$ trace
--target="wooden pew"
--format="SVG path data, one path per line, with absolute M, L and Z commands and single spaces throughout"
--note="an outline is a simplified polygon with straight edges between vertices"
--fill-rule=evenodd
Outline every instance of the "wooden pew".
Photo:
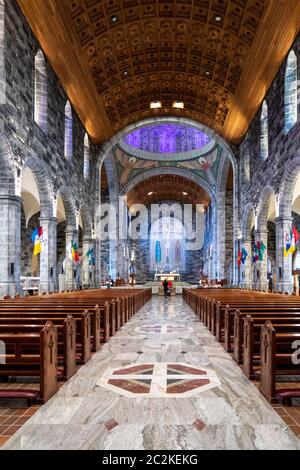
M 277 332 L 299 332 L 300 328 L 299 323 L 295 324 L 295 319 L 288 317 L 277 317 L 272 320 L 263 317 L 256 319 L 249 315 L 244 318 L 244 328 L 243 351 L 243 371 L 247 378 L 251 379 L 255 377 L 254 368 L 256 365 L 256 371 L 259 371 L 260 364 L 261 342 L 261 327 L 267 322 L 272 322 L 272 324 L 276 329 Z
M 300 364 L 293 364 L 292 357 L 295 351 L 292 348 L 294 341 L 300 339 L 300 333 L 289 332 L 279 333 L 273 328 L 272 323 L 268 321 L 265 325 L 262 326 L 261 335 L 261 355 L 260 378 L 260 382 L 259 389 L 270 402 L 274 402 L 276 399 L 276 375 L 291 375 L 293 376 L 300 375 Z
M 58 367 L 57 374 L 58 372 L 58 379 L 63 380 L 68 380 L 76 371 L 76 328 L 75 319 L 70 315 L 68 315 L 61 325 L 59 322 L 55 325 L 57 330 L 57 345 L 58 363 L 62 363 L 63 368 L 61 372 Z M 41 330 L 45 322 L 44 319 L 38 321 L 35 319 L 27 319 L 21 318 L 13 319 L 9 318 L 0 318 L 0 333 L 40 333 Z M 51 323 L 55 324 L 55 320 Z
M 273 323 L 277 325 L 285 324 L 294 325 L 296 329 L 300 323 L 300 308 L 298 312 L 287 312 L 287 313 L 279 311 L 269 312 L 264 311 L 260 312 L 251 313 L 251 315 L 245 312 L 241 313 L 238 309 L 234 315 L 234 326 L 233 349 L 233 358 L 238 364 L 242 362 L 243 356 L 244 337 L 245 335 L 244 323 L 249 316 L 253 321 L 254 328 L 258 328 L 259 332 L 261 327 L 265 322 L 269 320 Z M 248 332 L 246 331 L 247 338 Z
M 0 371 L 0 378 L 5 379 L 9 376 L 32 376 L 39 377 L 40 385 L 40 399 L 45 402 L 53 396 L 57 391 L 57 333 L 56 328 L 51 322 L 47 322 L 40 333 L 0 333 L 0 340 L 4 341 L 6 348 L 6 364 L 1 364 Z M 7 390 L 1 389 L 1 397 L 14 398 L 14 390 Z M 37 355 L 36 350 L 31 354 L 30 349 L 33 346 L 39 350 Z
M 79 355 L 80 353 L 80 363 L 85 364 L 91 358 L 91 321 L 89 312 L 85 311 L 79 315 L 73 315 L 76 323 L 76 348 Z M 12 313 L 0 312 L 0 320 L 4 318 L 6 323 L 9 319 L 10 323 L 16 322 L 16 324 L 23 324 L 26 320 L 36 324 L 38 322 L 42 324 L 48 320 L 57 325 L 63 325 L 68 315 L 56 314 L 52 312 L 50 313 L 45 312 L 41 313 L 28 311 L 20 313 L 16 312 Z

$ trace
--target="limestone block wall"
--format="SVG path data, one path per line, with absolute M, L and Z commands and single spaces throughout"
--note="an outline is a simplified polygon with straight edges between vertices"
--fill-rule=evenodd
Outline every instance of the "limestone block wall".
M 260 157 L 260 122 L 261 108 L 254 118 L 246 136 L 240 147 L 240 161 L 243 167 L 240 183 L 241 195 L 240 213 L 241 217 L 247 204 L 251 204 L 255 207 L 257 207 L 261 199 L 263 189 L 267 187 L 272 187 L 274 191 L 278 194 L 283 182 L 287 168 L 299 156 L 300 146 L 300 122 L 299 120 L 286 136 L 284 132 L 284 81 L 287 59 L 282 64 L 278 73 L 266 95 L 265 99 L 268 105 L 269 156 L 264 162 Z M 298 77 L 300 77 L 300 35 L 298 35 L 292 47 L 298 58 Z M 249 183 L 247 175 L 251 175 L 251 180 Z
M 288 232 L 292 223 L 292 196 L 297 176 L 300 170 L 300 140 L 299 99 L 298 103 L 298 120 L 288 133 L 285 132 L 285 101 L 284 96 L 286 67 L 288 58 L 288 54 L 264 98 L 268 107 L 268 156 L 264 161 L 261 157 L 260 146 L 261 125 L 260 127 L 261 109 L 256 114 L 240 147 L 240 165 L 242 170 L 240 178 L 240 215 L 241 225 L 248 226 L 247 232 L 247 239 L 249 232 L 249 212 L 252 208 L 256 219 L 257 237 L 261 240 L 266 239 L 268 227 L 267 222 L 271 199 L 275 202 L 276 210 L 275 221 L 276 238 L 268 244 L 271 255 L 276 257 L 276 290 L 291 293 L 293 288 L 292 277 L 292 262 L 291 257 L 284 257 L 285 236 Z M 298 84 L 300 75 L 300 35 L 298 34 L 291 48 L 297 56 L 297 64 Z M 259 288 L 266 289 L 266 261 L 258 266 L 260 273 Z M 274 251 L 274 241 L 277 245 Z
M 85 129 L 74 110 L 72 110 L 73 120 L 73 158 L 70 164 L 64 157 L 64 114 L 66 102 L 68 98 L 50 65 L 46 59 L 46 65 L 48 89 L 48 118 L 47 135 L 34 121 L 34 64 L 35 56 L 40 47 L 31 30 L 16 1 L 5 1 L 5 55 L 6 93 L 5 104 L 0 105 L 0 131 L 7 138 L 14 157 L 20 167 L 28 156 L 34 156 L 43 162 L 49 171 L 51 182 L 56 190 L 67 181 L 69 187 L 73 192 L 79 206 L 83 200 L 92 207 L 93 195 L 91 189 L 91 180 L 84 181 L 83 174 L 84 140 Z M 100 150 L 90 142 L 91 163 L 92 167 L 94 162 L 93 158 Z

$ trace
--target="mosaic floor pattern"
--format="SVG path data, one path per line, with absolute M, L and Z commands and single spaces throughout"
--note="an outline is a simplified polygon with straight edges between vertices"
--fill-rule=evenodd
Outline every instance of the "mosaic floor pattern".
M 69 381 L 59 391 L 48 403 L 40 408 L 4 445 L 1 449 L 144 449 L 148 450 L 217 449 L 300 449 L 300 442 L 282 419 L 262 396 L 253 383 L 249 382 L 235 363 L 179 296 L 167 299 L 155 297 L 148 303 Z
M 159 362 L 154 364 L 143 364 L 136 366 L 130 366 L 120 369 L 108 369 L 97 384 L 103 387 L 129 397 L 136 395 L 148 397 L 165 397 L 169 396 L 176 397 L 186 397 L 195 395 L 220 385 L 220 383 L 214 371 L 202 368 L 202 369 L 183 363 L 178 363 L 174 364 L 170 363 Z

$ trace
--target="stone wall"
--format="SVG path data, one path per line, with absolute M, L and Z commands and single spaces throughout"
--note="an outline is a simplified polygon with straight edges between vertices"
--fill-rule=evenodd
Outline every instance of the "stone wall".
M 257 226 L 257 238 L 267 241 L 267 228 L 268 212 L 271 200 L 276 201 L 275 230 L 276 249 L 274 251 L 274 243 L 268 246 L 270 253 L 276 260 L 276 291 L 292 292 L 292 264 L 290 256 L 284 257 L 284 251 L 285 237 L 289 230 L 292 223 L 292 198 L 293 190 L 300 167 L 299 153 L 300 149 L 300 132 L 299 109 L 298 110 L 298 120 L 289 132 L 285 134 L 285 102 L 284 98 L 286 65 L 288 58 L 288 54 L 264 98 L 268 107 L 268 157 L 264 160 L 260 156 L 261 108 L 256 114 L 240 147 L 240 193 L 239 218 L 246 227 L 248 214 L 251 209 L 255 211 Z M 298 82 L 300 75 L 300 35 L 298 34 L 291 48 L 296 54 L 298 62 Z M 267 285 L 266 280 L 266 261 L 259 266 L 261 274 L 258 288 L 265 289 Z M 249 237 L 249 228 L 245 238 Z
M 284 132 L 284 82 L 287 59 L 282 64 L 276 77 L 266 95 L 265 99 L 268 105 L 269 143 L 269 157 L 264 162 L 260 157 L 260 121 L 261 109 L 258 111 L 251 124 L 246 137 L 240 147 L 241 179 L 241 200 L 240 211 L 241 217 L 248 202 L 255 207 L 259 204 L 262 191 L 265 187 L 272 187 L 278 194 L 284 175 L 285 169 L 289 162 L 299 155 L 300 143 L 299 134 L 300 128 L 300 124 L 299 120 L 286 136 Z M 298 77 L 300 77 L 300 36 L 298 35 L 292 47 L 298 58 Z M 251 181 L 249 184 L 245 176 L 246 171 L 243 167 L 250 154 L 250 169 Z
M 85 180 L 83 176 L 84 158 L 84 138 L 86 131 L 75 111 L 72 109 L 73 123 L 73 156 L 70 162 L 64 157 L 64 136 L 65 108 L 68 98 L 50 64 L 45 60 L 47 79 L 47 126 L 43 125 L 43 129 L 38 126 L 34 119 L 35 87 L 35 59 L 40 47 L 31 30 L 16 1 L 4 1 L 5 9 L 4 34 L 4 73 L 0 76 L 6 80 L 0 91 L 5 90 L 5 96 L 0 101 L 0 150 L 1 186 L 0 191 L 3 196 L 1 202 L 2 208 L 0 212 L 5 217 L 8 210 L 16 216 L 10 218 L 9 232 L 3 228 L 0 238 L 0 262 L 3 266 L 0 276 L 0 294 L 8 292 L 14 294 L 15 290 L 13 286 L 18 284 L 21 244 L 18 235 L 21 231 L 20 207 L 21 201 L 14 196 L 21 194 L 22 169 L 28 166 L 34 175 L 39 193 L 41 216 L 55 217 L 56 197 L 60 190 L 64 202 L 67 222 L 75 228 L 77 216 L 82 207 L 89 208 L 83 218 L 86 221 L 91 220 L 94 204 L 92 185 L 97 156 L 99 152 L 99 147 L 90 142 L 91 177 Z M 49 220 L 49 249 L 45 251 L 43 263 L 43 275 L 48 277 L 51 267 L 58 273 L 58 265 L 56 261 L 56 227 L 52 228 L 55 221 Z M 22 260 L 22 272 L 30 271 L 28 262 Z M 14 242 L 8 243 L 9 233 L 15 233 Z M 12 265 L 14 265 L 14 276 L 7 277 Z M 85 229 L 90 232 L 92 228 L 87 221 Z M 43 220 L 43 226 L 48 227 L 48 221 Z M 24 250 L 24 233 L 22 237 Z

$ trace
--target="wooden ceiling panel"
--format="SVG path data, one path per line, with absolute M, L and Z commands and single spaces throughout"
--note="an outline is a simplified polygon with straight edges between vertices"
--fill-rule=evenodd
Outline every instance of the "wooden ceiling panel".
M 183 177 L 176 175 L 170 175 L 166 174 L 148 178 L 148 179 L 138 184 L 128 192 L 127 197 L 128 208 L 134 204 L 143 204 L 147 206 L 151 204 L 158 203 L 164 201 L 174 201 L 193 205 L 202 204 L 206 207 L 209 206 L 210 198 L 206 191 L 195 183 Z
M 92 138 L 97 142 L 102 142 L 121 129 L 138 120 L 153 116 L 176 115 L 194 119 L 212 128 L 230 142 L 238 143 L 244 135 L 300 26 L 300 1 L 294 0 L 84 0 L 18 0 L 20 5 L 45 52 L 65 87 L 69 97 Z M 149 110 L 150 101 L 162 101 L 162 109 Z M 172 101 L 184 101 L 185 109 L 173 109 Z

